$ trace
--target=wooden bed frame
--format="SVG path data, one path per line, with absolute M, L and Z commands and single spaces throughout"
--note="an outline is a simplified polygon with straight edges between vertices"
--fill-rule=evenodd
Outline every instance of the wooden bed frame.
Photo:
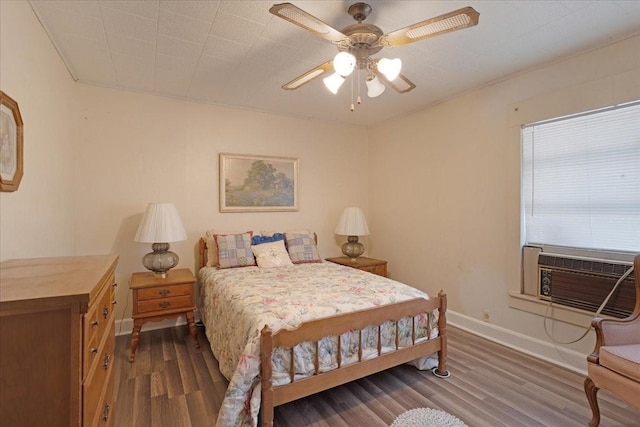
M 332 388 L 437 352 L 438 356 L 438 366 L 431 371 L 438 377 L 449 377 L 447 369 L 447 326 L 446 319 L 447 297 L 441 290 L 437 297 L 428 299 L 418 298 L 393 304 L 333 316 L 304 323 L 294 330 L 284 330 L 273 332 L 266 326 L 261 333 L 261 422 L 263 426 L 273 426 L 274 407 Z M 329 336 L 339 336 L 350 330 L 361 330 L 369 326 L 377 326 L 380 339 L 380 326 L 387 321 L 396 321 L 405 317 L 413 317 L 422 313 L 430 313 L 434 310 L 438 310 L 438 334 L 436 338 L 416 342 L 414 327 L 411 346 L 399 347 L 397 332 L 395 350 L 382 353 L 378 338 L 378 356 L 372 359 L 362 360 L 361 348 L 357 362 L 343 366 L 340 359 L 340 340 L 338 340 L 338 368 L 327 372 L 318 372 L 318 342 L 321 338 Z M 315 343 L 316 349 L 315 372 L 313 376 L 295 380 L 291 369 L 290 383 L 276 386 L 272 385 L 272 374 L 271 357 L 273 349 L 277 347 L 287 347 L 292 353 L 294 346 L 303 342 Z M 199 241 L 199 268 L 206 265 L 207 252 L 205 238 Z M 427 337 L 432 333 L 428 329 Z

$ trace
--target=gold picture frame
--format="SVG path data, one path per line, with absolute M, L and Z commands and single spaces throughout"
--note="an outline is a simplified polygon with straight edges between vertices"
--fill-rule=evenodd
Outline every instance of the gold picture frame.
M 257 212 L 298 211 L 298 159 L 286 157 L 274 157 L 221 153 L 219 157 L 220 180 L 220 212 Z
M 12 192 L 17 190 L 20 184 L 23 174 L 23 122 L 17 102 L 1 90 L 0 92 L 0 191 L 5 192 Z

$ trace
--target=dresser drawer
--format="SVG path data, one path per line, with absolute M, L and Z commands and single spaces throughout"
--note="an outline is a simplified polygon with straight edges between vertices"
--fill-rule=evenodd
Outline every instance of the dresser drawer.
M 114 319 L 114 312 L 113 308 L 114 294 L 113 280 L 110 280 L 102 291 L 97 302 L 90 307 L 84 319 L 84 348 L 83 367 L 84 377 L 88 372 L 91 365 L 98 355 L 98 350 L 103 339 Z
M 107 393 L 109 387 L 113 381 L 113 377 L 112 373 L 115 362 L 115 322 L 111 322 L 111 327 L 108 331 L 108 335 L 104 347 L 94 355 L 95 364 L 91 366 L 88 376 L 85 380 L 83 386 L 83 411 L 84 425 L 88 426 L 101 425 L 98 421 L 102 418 L 103 414 L 105 397 L 109 401 L 114 400 Z
M 140 289 L 137 292 L 137 297 L 139 301 L 151 300 L 153 299 L 183 296 L 192 294 L 193 284 L 179 284 L 181 285 L 162 286 Z
M 193 307 L 193 302 L 192 295 L 184 295 L 175 297 L 155 299 L 154 300 L 138 301 L 137 314 L 149 313 L 159 311 L 170 311 L 178 309 L 187 309 Z

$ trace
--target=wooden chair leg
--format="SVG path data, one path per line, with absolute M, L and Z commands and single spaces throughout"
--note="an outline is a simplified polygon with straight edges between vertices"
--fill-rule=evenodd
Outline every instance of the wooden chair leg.
M 584 387 L 587 399 L 590 405 L 592 412 L 592 418 L 588 425 L 591 427 L 597 427 L 600 422 L 600 415 L 599 406 L 597 400 L 597 393 L 599 389 L 597 388 L 591 378 L 587 377 L 584 382 Z

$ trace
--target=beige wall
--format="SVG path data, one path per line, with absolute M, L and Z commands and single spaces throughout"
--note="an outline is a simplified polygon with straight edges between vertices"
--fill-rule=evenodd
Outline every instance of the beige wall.
M 520 259 L 519 130 L 521 124 L 640 98 L 640 36 L 551 65 L 472 92 L 416 114 L 378 126 L 371 133 L 369 174 L 370 186 L 370 224 L 376 230 L 374 255 L 388 259 L 390 275 L 433 294 L 442 288 L 448 293 L 450 309 L 480 321 L 486 309 L 489 313 L 491 324 L 547 342 L 541 317 L 509 308 L 508 290 L 520 290 Z M 578 337 L 582 331 L 563 324 L 550 325 L 561 341 Z M 571 347 L 585 354 L 593 349 L 593 338 Z
M 72 170 L 71 155 L 77 118 L 73 96 L 73 82 L 63 63 L 41 27 L 27 2 L 19 1 L 0 1 L 0 89 L 18 102 L 24 124 L 24 175 L 17 192 L 0 192 L 0 259 L 64 255 L 74 254 L 73 224 L 74 220 Z

